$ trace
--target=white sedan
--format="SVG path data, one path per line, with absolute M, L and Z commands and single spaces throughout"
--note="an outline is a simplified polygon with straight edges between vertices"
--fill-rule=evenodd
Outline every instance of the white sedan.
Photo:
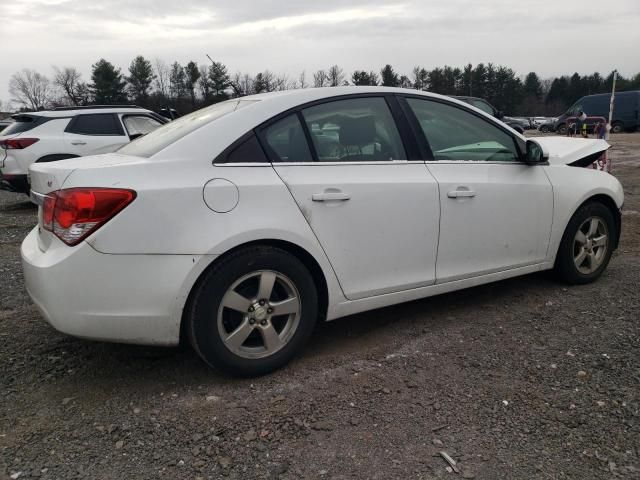
M 556 137 L 528 140 L 484 112 L 452 98 L 410 90 L 373 87 L 344 87 L 272 93 L 225 101 L 176 120 L 110 154 L 31 166 L 31 198 L 40 205 L 38 224 L 22 243 L 22 256 L 27 290 L 47 321 L 58 330 L 77 337 L 142 344 L 175 345 L 187 338 L 206 363 L 237 375 L 260 375 L 282 366 L 301 350 L 317 322 L 542 270 L 555 269 L 560 278 L 571 283 L 587 283 L 600 277 L 619 241 L 623 192 L 620 183 L 608 173 L 586 168 L 610 146 L 604 141 Z

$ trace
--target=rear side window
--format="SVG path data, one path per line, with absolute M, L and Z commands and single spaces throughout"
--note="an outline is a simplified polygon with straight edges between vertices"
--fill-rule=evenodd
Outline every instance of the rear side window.
M 271 157 L 274 162 L 312 162 L 313 160 L 305 134 L 301 124 L 296 114 L 292 114 L 276 122 L 267 128 L 264 133 L 264 137 L 268 146 L 271 151 Z
M 370 162 L 402 160 L 407 158 L 397 127 L 385 99 L 380 97 L 369 97 L 334 101 L 307 108 L 302 112 L 312 138 L 320 162 Z
M 113 114 L 88 114 L 86 115 L 79 115 L 72 120 L 65 131 L 69 133 L 72 133 L 84 135 L 124 135 L 124 132 L 117 116 Z
M 255 135 L 251 134 L 248 138 L 244 139 L 239 145 L 231 147 L 228 152 L 224 152 L 213 162 L 217 164 L 234 163 L 270 163 L 266 156 Z
M 122 154 L 149 158 L 180 139 L 215 120 L 236 110 L 255 103 L 255 101 L 249 100 L 238 100 L 234 99 L 212 105 L 177 119 L 168 123 L 148 134 L 135 140 L 119 149 L 118 152 Z
M 14 135 L 28 131 L 34 128 L 45 121 L 43 117 L 37 116 L 23 115 L 13 117 L 14 122 L 12 123 L 3 130 L 0 128 L 2 131 L 2 136 Z

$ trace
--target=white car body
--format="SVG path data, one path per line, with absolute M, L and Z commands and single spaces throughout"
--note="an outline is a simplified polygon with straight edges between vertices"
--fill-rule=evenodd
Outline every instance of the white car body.
M 162 117 L 146 109 L 134 107 L 94 108 L 72 108 L 68 108 L 26 113 L 14 115 L 16 121 L 0 134 L 0 180 L 5 188 L 28 193 L 28 169 L 33 163 L 93 155 L 112 152 L 129 142 L 139 134 L 149 132 L 150 128 L 142 132 L 131 129 L 138 118 L 149 119 L 159 125 L 168 121 Z M 107 116 L 113 119 L 114 130 L 112 134 L 99 134 L 77 133 L 73 126 L 81 119 L 96 115 Z M 4 148 L 3 142 L 11 140 L 15 142 L 22 139 L 32 139 L 36 141 L 24 148 Z M 28 124 L 35 125 L 25 130 L 18 129 L 24 120 L 29 120 Z
M 22 251 L 26 287 L 45 318 L 58 330 L 78 337 L 140 344 L 175 345 L 179 342 L 185 304 L 197 280 L 214 261 L 243 245 L 266 242 L 302 252 L 316 264 L 326 287 L 326 320 L 330 320 L 360 312 L 552 268 L 567 222 L 585 200 L 603 195 L 616 210 L 623 204 L 623 188 L 611 174 L 566 165 L 609 148 L 605 141 L 555 137 L 537 139 L 550 156 L 547 164 L 531 165 L 519 162 L 409 160 L 372 163 L 212 163 L 230 144 L 278 114 L 307 103 L 351 95 L 406 95 L 453 104 L 496 125 L 524 144 L 526 139 L 483 112 L 455 99 L 426 93 L 379 87 L 340 87 L 291 91 L 243 98 L 247 104 L 185 135 L 148 158 L 114 153 L 31 166 L 32 191 L 41 194 L 78 187 L 120 187 L 135 190 L 137 196 L 133 202 L 80 244 L 70 247 L 42 226 L 42 207 L 39 222 L 23 242 Z M 318 195 L 341 195 L 345 192 L 352 198 L 347 202 L 320 202 Z M 170 131 L 167 125 L 149 136 Z M 206 109 L 193 115 L 208 115 Z

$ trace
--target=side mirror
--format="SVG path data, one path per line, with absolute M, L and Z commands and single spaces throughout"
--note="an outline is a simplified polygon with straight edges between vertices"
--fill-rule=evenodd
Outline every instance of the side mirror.
M 547 162 L 549 157 L 547 150 L 539 143 L 536 141 L 530 139 L 526 141 L 526 151 L 524 160 L 526 164 L 533 165 Z
M 495 113 L 495 117 L 500 120 L 503 119 L 504 115 L 504 112 L 501 110 L 496 110 Z

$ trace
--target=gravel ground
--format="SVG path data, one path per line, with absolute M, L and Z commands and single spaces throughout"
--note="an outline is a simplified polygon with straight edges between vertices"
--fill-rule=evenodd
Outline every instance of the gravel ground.
M 306 353 L 280 372 L 254 380 L 233 380 L 207 368 L 190 349 L 160 349 L 89 342 L 58 334 L 42 320 L 24 290 L 19 257 L 19 243 L 35 222 L 35 210 L 24 197 L 0 191 L 0 478 L 91 479 L 323 478 L 418 479 L 457 478 L 547 478 L 551 479 L 640 478 L 639 369 L 640 246 L 640 133 L 613 136 L 614 173 L 625 184 L 626 197 L 621 246 L 600 281 L 583 287 L 564 287 L 547 274 L 532 275 L 363 314 L 319 326 Z M 447 472 L 441 450 L 459 462 L 459 474 Z

